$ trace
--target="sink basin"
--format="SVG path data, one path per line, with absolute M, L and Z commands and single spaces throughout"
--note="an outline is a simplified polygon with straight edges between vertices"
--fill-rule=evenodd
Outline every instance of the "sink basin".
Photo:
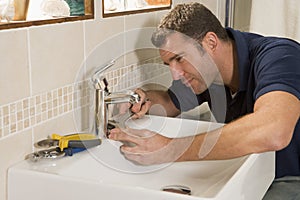
M 145 200 L 162 199 L 182 200 L 220 199 L 234 199 L 238 200 L 245 199 L 253 200 L 262 198 L 274 178 L 275 171 L 274 166 L 274 152 L 255 154 L 235 159 L 212 161 L 201 161 L 170 163 L 160 165 L 144 166 L 137 165 L 125 159 L 119 152 L 120 143 L 104 139 L 101 145 L 76 154 L 71 157 L 65 157 L 57 159 L 41 160 L 35 163 L 28 160 L 25 160 L 10 168 L 8 172 L 8 200 L 20 200 L 26 199 L 37 200 L 70 199 L 74 200 L 91 199 L 141 199 Z M 223 124 L 182 119 L 153 116 L 148 116 L 139 120 L 127 121 L 128 126 L 138 129 L 150 129 L 171 137 L 179 137 L 199 133 L 221 127 Z M 190 195 L 161 191 L 165 187 L 174 185 L 190 189 Z

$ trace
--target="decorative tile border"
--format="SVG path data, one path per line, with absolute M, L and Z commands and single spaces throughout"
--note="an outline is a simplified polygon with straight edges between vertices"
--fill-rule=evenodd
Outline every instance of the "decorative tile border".
M 0 137 L 15 133 L 27 129 L 51 119 L 52 119 L 90 104 L 90 100 L 91 88 L 88 80 L 87 80 L 69 85 L 47 92 L 20 100 L 6 105 L 0 106 Z M 127 66 L 108 72 L 104 74 L 107 78 L 109 85 L 109 89 L 112 91 L 118 91 L 134 87 L 142 82 L 165 73 L 169 73 L 168 68 L 162 66 L 154 60 L 152 60 L 141 64 L 136 64 Z
M 47 120 L 54 118 L 78 108 L 83 101 L 86 97 L 79 95 L 81 90 L 87 90 L 86 83 L 82 82 L 74 85 L 68 85 L 64 87 L 60 88 L 38 95 L 20 100 L 0 107 L 0 130 L 1 136 L 5 136 L 9 134 L 21 131 L 41 123 Z

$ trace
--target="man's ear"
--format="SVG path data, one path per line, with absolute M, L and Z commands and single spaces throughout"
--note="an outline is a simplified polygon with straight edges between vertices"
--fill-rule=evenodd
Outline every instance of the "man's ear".
M 215 51 L 218 43 L 218 39 L 217 35 L 213 32 L 207 32 L 202 41 L 202 44 L 206 50 L 209 50 L 213 52 Z

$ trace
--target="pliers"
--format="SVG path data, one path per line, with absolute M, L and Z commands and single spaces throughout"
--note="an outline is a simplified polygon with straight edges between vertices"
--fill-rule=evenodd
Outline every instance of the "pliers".
M 36 146 L 41 148 L 60 147 L 58 148 L 62 151 L 67 148 L 85 148 L 85 149 L 96 146 L 101 144 L 101 139 L 96 136 L 97 135 L 86 133 L 77 133 L 75 134 L 71 134 L 63 136 L 56 134 L 52 134 L 51 138 L 46 139 L 40 141 L 36 143 Z
M 75 153 L 83 151 L 89 148 L 97 146 L 101 144 L 101 139 L 97 137 L 97 136 L 93 134 L 83 133 L 75 133 L 77 134 L 72 134 L 63 136 L 56 134 L 52 134 L 50 138 L 42 140 L 36 143 L 35 146 L 38 148 L 47 148 L 42 150 L 32 153 L 27 156 L 31 161 L 37 161 L 42 158 L 45 159 L 62 157 L 63 156 L 71 156 Z

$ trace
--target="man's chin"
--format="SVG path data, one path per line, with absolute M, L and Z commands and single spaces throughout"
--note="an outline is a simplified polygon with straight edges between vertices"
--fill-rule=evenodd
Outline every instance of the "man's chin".
M 200 91 L 196 89 L 196 90 L 192 87 L 190 86 L 189 88 L 191 89 L 193 93 L 197 95 L 200 94 L 202 93 Z
M 190 87 L 194 94 L 198 95 L 202 93 L 206 90 L 208 89 L 206 88 L 200 88 Z
M 202 93 L 206 90 L 208 89 L 206 88 L 204 88 L 200 86 L 198 86 L 198 83 L 196 87 L 195 84 L 191 84 L 190 82 L 182 82 L 185 86 L 191 89 L 193 93 L 197 95 Z

